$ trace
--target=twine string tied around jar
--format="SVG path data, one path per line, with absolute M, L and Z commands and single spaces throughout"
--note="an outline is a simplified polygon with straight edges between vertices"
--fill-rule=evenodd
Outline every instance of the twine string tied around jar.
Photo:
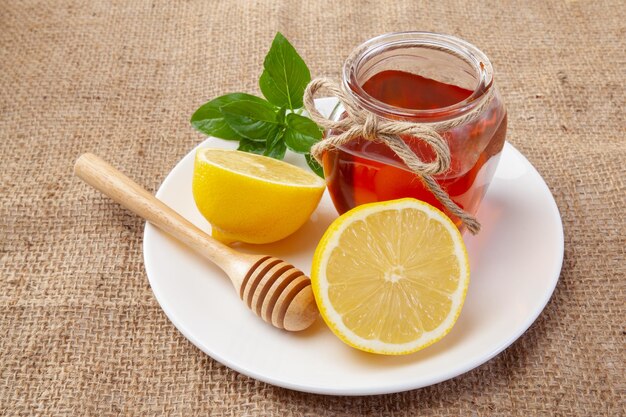
M 407 168 L 417 175 L 440 203 L 451 213 L 461 220 L 472 234 L 477 234 L 480 230 L 480 224 L 476 218 L 458 206 L 432 177 L 444 173 L 450 168 L 451 156 L 448 144 L 439 132 L 448 130 L 474 120 L 489 104 L 491 96 L 485 97 L 480 104 L 460 117 L 434 123 L 421 123 L 384 119 L 361 107 L 348 93 L 332 80 L 325 78 L 316 78 L 309 83 L 304 94 L 304 105 L 312 120 L 325 130 L 332 130 L 333 134 L 326 137 L 311 148 L 311 154 L 321 164 L 324 151 L 340 146 L 358 138 L 385 143 L 403 162 Z M 322 115 L 315 106 L 314 100 L 320 92 L 325 92 L 338 99 L 345 109 L 346 116 L 339 120 L 332 120 Z M 434 160 L 425 162 L 400 138 L 404 135 L 418 139 L 429 145 L 435 156 Z

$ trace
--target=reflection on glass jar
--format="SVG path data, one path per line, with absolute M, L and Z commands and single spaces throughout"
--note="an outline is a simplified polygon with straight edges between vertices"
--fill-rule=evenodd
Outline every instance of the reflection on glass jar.
M 492 67 L 487 57 L 473 45 L 452 36 L 422 32 L 405 32 L 383 35 L 366 42 L 355 50 L 346 61 L 343 72 L 343 85 L 359 105 L 383 118 L 428 123 L 440 122 L 462 117 L 482 105 L 483 100 L 492 100 L 479 114 L 468 122 L 441 133 L 451 150 L 451 166 L 447 172 L 433 177 L 461 209 L 475 215 L 494 173 L 505 140 L 507 121 L 505 108 L 494 84 Z M 360 204 L 406 197 L 411 197 L 427 202 L 444 211 L 460 226 L 459 219 L 447 212 L 420 180 L 387 146 L 378 142 L 358 139 L 323 154 L 323 165 L 329 191 L 337 210 L 342 213 Z M 402 137 L 422 161 L 432 161 L 435 153 L 418 138 Z M 335 119 L 343 117 L 343 110 L 339 105 L 332 114 Z

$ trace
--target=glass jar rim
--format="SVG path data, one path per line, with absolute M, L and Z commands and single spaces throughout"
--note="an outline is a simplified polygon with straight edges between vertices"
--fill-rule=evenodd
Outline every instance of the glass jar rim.
M 444 114 L 449 118 L 453 118 L 465 113 L 475 107 L 493 86 L 493 66 L 485 54 L 475 46 L 466 41 L 451 35 L 421 31 L 406 31 L 382 34 L 363 43 L 353 50 L 345 61 L 343 68 L 343 86 L 357 101 L 364 108 L 380 115 L 392 114 L 396 116 L 412 118 L 435 118 Z M 358 72 L 362 64 L 372 57 L 384 51 L 417 46 L 434 49 L 447 52 L 463 60 L 473 68 L 477 77 L 477 83 L 471 94 L 464 100 L 445 107 L 434 109 L 408 109 L 387 104 L 369 95 L 358 81 Z

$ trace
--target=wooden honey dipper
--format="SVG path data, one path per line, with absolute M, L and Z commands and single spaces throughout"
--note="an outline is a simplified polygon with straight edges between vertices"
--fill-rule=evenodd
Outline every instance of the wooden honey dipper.
M 290 331 L 299 331 L 307 328 L 317 319 L 318 311 L 312 291 L 309 278 L 302 272 L 286 262 L 271 256 L 246 254 L 238 252 L 212 238 L 129 178 L 100 158 L 87 152 L 78 158 L 74 168 L 75 174 L 85 182 L 194 250 L 218 266 L 227 274 L 241 298 L 248 307 L 265 321 L 278 328 Z

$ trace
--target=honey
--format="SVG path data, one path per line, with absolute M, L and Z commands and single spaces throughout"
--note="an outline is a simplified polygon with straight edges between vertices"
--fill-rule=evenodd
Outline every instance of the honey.
M 323 165 L 329 191 L 338 212 L 342 213 L 360 204 L 409 197 L 424 201 L 444 211 L 460 227 L 460 220 L 446 211 L 442 205 L 424 185 L 418 175 L 409 171 L 403 163 L 385 144 L 359 138 L 323 154 Z M 497 95 L 480 115 L 467 123 L 442 133 L 450 149 L 451 161 L 450 169 L 434 178 L 455 203 L 470 214 L 475 214 L 493 176 L 505 140 L 507 123 L 506 111 Z M 416 73 L 392 69 L 385 69 L 372 75 L 359 85 L 358 93 L 366 100 L 387 106 L 388 111 L 381 116 L 391 119 L 415 120 L 424 123 L 444 120 L 458 116 L 463 110 L 458 103 L 466 103 L 473 97 L 480 99 L 481 92 L 450 83 L 439 81 Z M 419 157 L 426 162 L 434 160 L 434 154 L 430 147 L 418 138 L 401 137 Z M 406 117 L 413 111 L 416 117 Z M 490 86 L 478 86 L 483 89 Z

